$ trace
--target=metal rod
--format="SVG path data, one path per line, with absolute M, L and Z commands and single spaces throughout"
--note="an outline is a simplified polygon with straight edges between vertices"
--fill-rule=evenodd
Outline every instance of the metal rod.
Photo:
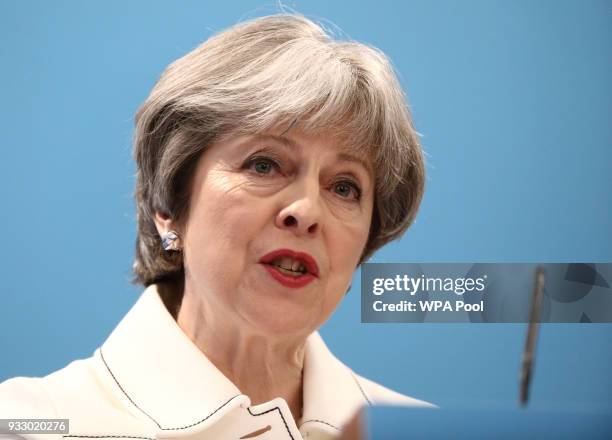
M 535 355 L 539 325 L 540 312 L 544 289 L 545 281 L 545 273 L 542 266 L 538 266 L 535 271 L 534 287 L 530 312 L 529 323 L 523 357 L 520 380 L 520 387 L 519 406 L 526 406 L 529 398 L 529 391 Z

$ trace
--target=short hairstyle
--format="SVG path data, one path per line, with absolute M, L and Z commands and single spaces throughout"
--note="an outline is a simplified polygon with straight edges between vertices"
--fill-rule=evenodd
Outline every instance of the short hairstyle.
M 298 14 L 277 14 L 241 23 L 211 37 L 200 46 L 168 66 L 135 117 L 134 154 L 137 167 L 135 196 L 137 211 L 137 239 L 134 267 L 135 281 L 144 285 L 183 278 L 182 253 L 164 251 L 154 221 L 155 212 L 163 213 L 179 223 L 188 215 L 189 189 L 197 160 L 211 143 L 223 136 L 261 133 L 280 126 L 290 127 L 297 120 L 306 133 L 332 129 L 346 145 L 366 154 L 372 161 L 375 183 L 374 211 L 368 240 L 360 259 L 360 264 L 386 243 L 401 236 L 414 219 L 422 198 L 425 177 L 422 151 L 404 95 L 388 58 L 378 49 L 357 42 L 336 40 L 321 26 Z

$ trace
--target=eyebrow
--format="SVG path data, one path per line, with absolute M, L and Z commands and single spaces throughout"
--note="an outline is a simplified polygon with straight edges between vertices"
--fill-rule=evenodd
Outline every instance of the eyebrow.
M 349 153 L 345 151 L 341 151 L 336 156 L 338 160 L 350 162 L 358 164 L 362 166 L 366 171 L 370 179 L 374 178 L 373 177 L 373 171 L 372 166 L 368 163 L 362 158 L 358 156 Z M 278 142 L 290 149 L 298 149 L 300 145 L 290 139 L 283 136 L 276 135 L 270 134 L 259 134 L 254 137 L 259 140 L 265 140 L 270 139 Z
M 341 152 L 336 156 L 339 160 L 351 162 L 356 163 L 362 166 L 366 171 L 369 177 L 372 178 L 373 176 L 373 171 L 371 165 L 369 164 L 363 159 L 357 156 L 345 152 Z

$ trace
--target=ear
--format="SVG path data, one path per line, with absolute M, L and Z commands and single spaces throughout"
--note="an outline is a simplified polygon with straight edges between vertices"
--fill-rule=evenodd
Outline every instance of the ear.
M 158 233 L 159 233 L 164 251 L 181 251 L 182 247 L 180 237 L 177 231 L 173 229 L 172 220 L 169 215 L 165 215 L 156 211 L 154 219 Z
M 154 221 L 159 235 L 162 236 L 172 229 L 172 220 L 168 214 L 163 213 L 156 211 L 154 217 Z

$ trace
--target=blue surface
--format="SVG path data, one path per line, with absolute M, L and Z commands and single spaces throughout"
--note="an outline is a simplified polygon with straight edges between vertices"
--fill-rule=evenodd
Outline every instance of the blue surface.
M 408 94 L 427 157 L 427 191 L 418 219 L 403 239 L 376 254 L 372 262 L 612 262 L 612 57 L 612 5 L 604 1 L 420 1 L 401 2 L 297 1 L 289 5 L 314 18 L 325 18 L 352 38 L 378 46 L 391 57 Z M 43 375 L 94 351 L 136 299 L 139 289 L 129 284 L 135 225 L 132 199 L 134 166 L 129 156 L 133 115 L 166 65 L 217 31 L 243 19 L 276 12 L 269 2 L 77 2 L 0 1 L 0 81 L 2 85 L 0 187 L 3 251 L 0 255 L 0 380 L 17 375 Z M 352 291 L 322 333 L 335 353 L 358 372 L 405 393 L 442 405 L 502 407 L 514 406 L 518 395 L 518 371 L 525 330 L 524 325 L 368 325 L 359 323 L 359 277 L 357 273 Z M 541 331 L 532 392 L 532 407 L 545 409 L 594 410 L 612 407 L 612 325 L 545 325 Z
M 612 413 L 594 413 L 538 411 L 527 411 L 519 409 L 497 410 L 457 410 L 403 409 L 395 407 L 376 407 L 368 410 L 366 414 L 369 438 L 380 440 L 388 440 L 404 438 L 433 439 L 505 439 L 512 440 L 522 438 L 545 439 L 573 439 L 582 438 L 608 440 L 612 432 Z

